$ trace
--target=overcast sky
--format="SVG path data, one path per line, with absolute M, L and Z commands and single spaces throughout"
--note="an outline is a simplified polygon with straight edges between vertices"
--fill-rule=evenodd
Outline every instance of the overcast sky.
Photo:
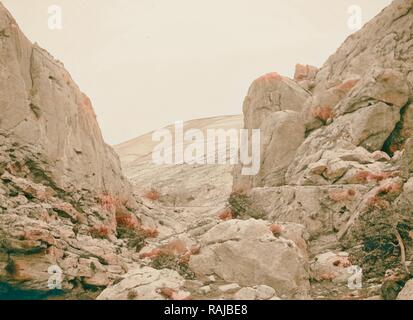
M 292 77 L 296 62 L 321 66 L 353 30 L 348 28 L 349 8 L 353 3 L 362 7 L 363 21 L 366 22 L 381 11 L 392 0 L 311 0 L 80 0 L 2 0 L 3 4 L 10 10 L 27 36 L 34 42 L 38 43 L 63 62 L 81 88 L 92 99 L 105 140 L 113 145 L 177 121 L 220 115 L 237 114 L 242 113 L 242 103 L 251 82 L 262 74 L 274 71 Z M 49 30 L 48 25 L 48 7 L 56 4 L 62 7 L 63 25 L 62 30 Z

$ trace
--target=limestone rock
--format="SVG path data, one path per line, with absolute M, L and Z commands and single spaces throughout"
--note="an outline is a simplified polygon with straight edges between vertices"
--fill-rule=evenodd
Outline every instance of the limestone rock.
M 91 102 L 87 96 L 81 92 L 61 63 L 37 45 L 33 45 L 23 34 L 18 27 L 16 22 L 5 8 L 0 3 L 0 29 L 7 36 L 1 38 L 0 67 L 0 85 L 2 89 L 0 93 L 0 112 L 2 116 L 0 124 L 0 129 L 14 136 L 22 145 L 35 145 L 48 161 L 52 176 L 57 185 L 63 189 L 70 190 L 84 188 L 98 192 L 125 196 L 129 196 L 130 187 L 127 181 L 123 178 L 118 158 L 112 149 L 103 140 Z
M 373 67 L 361 80 L 356 83 L 346 98 L 340 101 L 334 108 L 334 115 L 336 116 L 353 112 L 361 108 L 380 102 L 399 108 L 405 106 L 409 98 L 409 88 L 406 77 L 403 73 L 392 69 L 384 69 L 376 67 Z
M 323 91 L 335 84 L 350 78 L 356 78 L 365 75 L 372 66 L 378 66 L 384 68 L 398 69 L 402 73 L 407 76 L 410 88 L 412 88 L 412 77 L 410 72 L 412 64 L 412 59 L 410 47 L 412 38 L 410 29 L 411 25 L 412 13 L 411 9 L 413 4 L 412 0 L 395 0 L 378 15 L 368 23 L 359 31 L 351 35 L 343 44 L 327 61 L 318 73 L 316 80 L 315 94 Z
M 263 221 L 252 220 L 244 221 L 231 220 L 220 224 L 213 228 L 201 238 L 201 242 L 204 246 L 199 255 L 192 256 L 189 265 L 198 275 L 216 274 L 227 282 L 236 282 L 243 286 L 267 285 L 275 289 L 278 295 L 282 295 L 292 298 L 306 295 L 308 288 L 308 274 L 306 260 L 297 246 L 293 241 L 282 238 L 277 239 Z
M 245 128 L 250 128 L 259 129 L 261 125 L 268 115 L 274 112 L 287 110 L 299 112 L 302 110 L 305 101 L 309 98 L 310 94 L 299 86 L 295 81 L 281 76 L 276 73 L 272 73 L 263 76 L 253 82 L 249 90 L 243 106 Z
M 132 270 L 123 276 L 120 282 L 109 287 L 102 292 L 97 299 L 102 300 L 165 300 L 165 297 L 161 294 L 160 290 L 165 288 L 178 292 L 184 283 L 184 279 L 175 271 L 166 269 L 158 270 L 147 267 L 143 267 Z
M 357 208 L 358 204 L 367 192 L 368 188 L 364 186 L 354 185 L 346 186 L 285 186 L 274 188 L 257 188 L 251 191 L 251 200 L 254 203 L 267 214 L 267 219 L 274 221 L 291 223 L 297 223 L 306 227 L 306 231 L 313 237 L 327 234 L 339 229 L 348 220 L 352 213 Z M 302 238 L 307 238 L 302 235 Z

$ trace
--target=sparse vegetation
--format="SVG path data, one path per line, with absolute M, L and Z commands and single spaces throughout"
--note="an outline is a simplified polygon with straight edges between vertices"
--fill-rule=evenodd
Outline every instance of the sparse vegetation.
M 133 215 L 129 212 L 124 209 L 119 209 L 117 210 L 116 211 L 116 218 L 117 226 L 118 228 L 122 228 L 132 230 L 138 229 L 140 226 L 140 221 Z
M 152 190 L 145 191 L 143 195 L 144 198 L 148 200 L 154 201 L 158 201 L 160 199 L 161 195 L 157 190 L 153 189 L 150 189 Z
M 380 195 L 396 195 L 400 194 L 402 190 L 402 186 L 400 183 L 396 182 L 390 182 L 388 183 L 383 185 L 379 188 L 378 193 Z
M 227 221 L 233 219 L 233 214 L 230 208 L 226 208 L 222 210 L 218 213 L 218 217 L 220 220 Z
M 177 271 L 180 275 L 186 279 L 195 279 L 195 275 L 193 271 L 189 268 L 188 264 L 179 257 L 169 254 L 162 253 L 157 256 L 152 260 L 151 265 L 154 268 L 159 270 L 164 269 L 171 269 Z
M 360 215 L 359 220 L 352 233 L 356 240 L 361 240 L 363 246 L 354 252 L 354 264 L 360 265 L 363 269 L 363 273 L 367 279 L 371 278 L 384 276 L 387 270 L 398 270 L 402 273 L 406 273 L 405 258 L 405 250 L 406 246 L 411 246 L 413 242 L 408 233 L 413 229 L 412 221 L 409 214 L 405 214 L 397 208 L 391 207 L 388 202 L 376 196 L 372 203 L 362 215 Z
M 17 274 L 17 266 L 13 259 L 9 258 L 9 259 L 5 268 L 5 270 L 9 275 L 13 275 L 12 276 Z
M 261 219 L 265 217 L 265 213 L 259 209 L 254 207 L 252 202 L 248 195 L 236 193 L 232 193 L 228 201 L 228 208 L 231 212 L 233 218 L 246 219 L 252 218 L 257 219 Z
M 127 299 L 130 300 L 135 300 L 138 296 L 138 295 L 135 290 L 134 291 L 133 289 L 129 291 L 127 295 Z
M 397 177 L 399 173 L 394 171 L 392 172 L 384 172 L 376 173 L 364 170 L 362 170 L 357 172 L 354 178 L 357 183 L 365 183 L 374 182 L 376 183 L 393 177 Z
M 116 212 L 117 234 L 120 239 L 127 239 L 128 247 L 140 251 L 146 244 L 146 238 L 156 238 L 160 232 L 155 228 L 144 228 L 141 224 L 140 220 L 131 212 L 122 207 L 117 207 Z
M 335 87 L 338 89 L 347 92 L 349 91 L 357 85 L 360 80 L 358 79 L 350 79 L 343 82 L 337 86 Z
M 105 211 L 111 212 L 115 210 L 123 205 L 122 200 L 118 197 L 111 195 L 107 193 L 105 193 L 98 196 L 98 200 L 100 204 Z
M 331 199 L 336 202 L 345 202 L 351 200 L 353 200 L 356 194 L 356 191 L 353 189 L 346 189 L 344 190 L 339 190 L 330 192 L 329 196 L 330 198 Z
M 277 224 L 271 224 L 269 227 L 270 231 L 272 232 L 275 237 L 277 237 L 281 236 L 284 231 L 284 229 L 281 225 Z
M 316 106 L 312 111 L 312 116 L 320 120 L 325 123 L 331 118 L 332 118 L 332 108 L 329 106 Z
M 156 269 L 163 269 L 167 268 L 175 270 L 179 273 L 184 277 L 188 279 L 193 279 L 195 275 L 189 268 L 188 264 L 191 255 L 195 255 L 199 253 L 201 249 L 199 245 L 194 245 L 189 250 L 184 241 L 177 239 L 171 241 L 167 244 L 140 255 L 141 258 L 148 258 L 152 260 L 151 265 Z

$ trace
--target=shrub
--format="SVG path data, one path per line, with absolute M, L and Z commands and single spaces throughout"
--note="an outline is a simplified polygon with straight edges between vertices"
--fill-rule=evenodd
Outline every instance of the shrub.
M 201 245 L 193 245 L 190 249 L 191 256 L 192 255 L 196 255 L 200 253 L 201 249 Z
M 187 296 L 189 295 L 185 293 L 181 293 L 173 289 L 166 287 L 158 290 L 158 293 L 164 297 L 164 298 L 177 301 L 180 300 L 191 300 L 190 296 Z
M 378 193 L 380 195 L 385 195 L 389 194 L 391 195 L 398 194 L 400 193 L 402 189 L 402 185 L 400 183 L 394 182 L 390 182 L 385 184 L 379 188 Z
M 155 238 L 159 235 L 159 231 L 155 228 L 150 228 L 146 229 L 144 228 L 140 228 L 140 233 L 147 238 Z
M 251 200 L 248 196 L 244 194 L 232 193 L 228 201 L 228 207 L 231 211 L 233 218 L 248 218 L 261 219 L 265 217 L 265 213 L 261 210 L 254 207 Z
M 271 224 L 269 227 L 270 231 L 272 232 L 274 236 L 279 237 L 284 232 L 284 228 L 280 225 L 276 224 Z
M 9 275 L 13 275 L 12 276 L 17 274 L 18 270 L 17 266 L 13 259 L 9 258 L 7 265 L 5 266 L 5 270 Z
M 135 290 L 130 290 L 127 295 L 127 299 L 130 300 L 135 300 L 138 296 L 138 295 Z
M 313 117 L 314 117 L 324 122 L 324 123 L 331 118 L 332 118 L 332 108 L 329 106 L 318 106 L 313 109 L 312 112 Z
M 341 257 L 339 258 L 333 262 L 333 265 L 337 267 L 341 267 L 346 268 L 351 266 L 352 264 L 349 259 L 348 257 Z
M 109 228 L 107 226 L 101 225 L 99 226 L 95 226 L 91 228 L 90 229 L 90 233 L 93 238 L 103 239 L 107 239 L 109 236 L 111 232 Z
M 160 254 L 161 256 L 161 250 L 159 248 L 155 248 L 157 249 L 154 249 L 149 252 L 144 253 L 140 254 L 140 258 L 143 259 L 147 258 L 152 259 L 153 259 L 159 256 Z
M 116 214 L 116 219 L 117 227 L 122 228 L 124 228 L 132 230 L 138 229 L 140 227 L 140 223 L 138 219 L 133 215 L 129 212 L 127 212 L 124 210 L 117 209 Z
M 337 86 L 336 87 L 337 89 L 345 91 L 349 91 L 361 80 L 357 79 L 351 79 L 343 82 Z
M 140 220 L 134 215 L 130 212 L 126 211 L 126 209 L 118 208 L 116 212 L 117 233 L 119 238 L 128 240 L 128 247 L 136 249 L 136 251 L 140 251 L 146 244 L 146 238 L 154 238 L 158 236 L 159 232 L 156 228 L 147 228 L 142 227 Z
M 351 189 L 348 189 L 344 190 L 332 191 L 329 195 L 329 196 L 333 201 L 338 202 L 344 202 L 350 200 L 352 200 L 356 194 L 355 190 Z
M 359 183 L 374 182 L 378 182 L 394 177 L 395 177 L 399 174 L 396 172 L 385 172 L 375 173 L 368 171 L 362 170 L 357 172 L 355 176 L 355 180 Z
M 144 198 L 153 201 L 158 201 L 160 198 L 161 194 L 157 191 L 154 189 L 150 189 L 152 190 L 145 191 L 143 195 Z
M 366 200 L 366 204 L 369 209 L 386 209 L 390 208 L 390 203 L 376 195 L 370 197 Z
M 100 204 L 105 211 L 109 211 L 110 212 L 116 210 L 121 204 L 121 203 L 120 199 L 107 193 L 103 193 L 105 194 L 101 194 L 98 198 Z
M 134 249 L 138 252 L 146 245 L 146 240 L 147 238 L 138 231 L 140 230 L 132 230 L 124 228 L 119 228 L 117 229 L 118 237 L 121 239 L 125 239 L 127 240 L 127 244 L 129 248 Z
M 257 79 L 259 81 L 266 81 L 273 80 L 278 81 L 282 80 L 282 76 L 276 72 L 271 72 L 273 73 L 268 73 L 262 76 Z
M 233 219 L 233 214 L 230 208 L 226 208 L 219 212 L 218 216 L 220 220 L 227 221 Z
M 167 268 L 175 270 L 183 276 L 190 279 L 193 279 L 195 275 L 193 273 L 189 268 L 188 265 L 191 255 L 198 254 L 200 251 L 200 245 L 195 245 L 188 249 L 184 241 L 178 239 L 171 241 L 167 244 L 160 247 L 154 249 L 149 252 L 141 254 L 139 258 L 148 258 L 152 260 L 151 264 L 153 268 L 158 269 L 163 269 Z
M 152 260 L 151 266 L 155 269 L 159 270 L 166 269 L 171 269 L 177 271 L 180 275 L 186 279 L 195 279 L 195 275 L 194 273 L 189 267 L 187 263 L 181 260 L 181 258 L 173 255 L 169 255 L 164 253 L 162 253 L 158 255 Z
M 162 288 L 159 290 L 159 294 L 161 294 L 164 298 L 171 299 L 172 299 L 172 298 L 176 292 L 173 289 L 165 287 L 166 288 Z
M 331 272 L 328 272 L 321 274 L 317 280 L 320 281 L 333 281 L 337 276 L 337 275 Z

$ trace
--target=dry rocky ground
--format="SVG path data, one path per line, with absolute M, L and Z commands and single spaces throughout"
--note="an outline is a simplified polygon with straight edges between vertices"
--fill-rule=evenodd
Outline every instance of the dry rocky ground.
M 186 123 L 186 128 L 261 128 L 261 169 L 258 175 L 250 177 L 240 175 L 240 166 L 202 166 L 198 165 L 156 166 L 149 161 L 153 143 L 149 134 L 115 147 L 116 152 L 104 143 L 90 101 L 73 82 L 63 66 L 46 52 L 26 39 L 7 10 L 0 5 L 0 297 L 68 299 L 84 298 L 141 300 L 146 299 L 257 299 L 261 300 L 312 299 L 413 299 L 413 174 L 413 0 L 396 0 L 361 30 L 348 38 L 320 69 L 311 66 L 297 65 L 294 80 L 271 72 L 253 82 L 245 100 L 242 117 L 234 116 L 197 120 Z M 57 265 L 62 271 L 62 290 L 48 290 L 49 266 Z M 363 269 L 362 289 L 350 289 L 348 283 L 352 265 Z

